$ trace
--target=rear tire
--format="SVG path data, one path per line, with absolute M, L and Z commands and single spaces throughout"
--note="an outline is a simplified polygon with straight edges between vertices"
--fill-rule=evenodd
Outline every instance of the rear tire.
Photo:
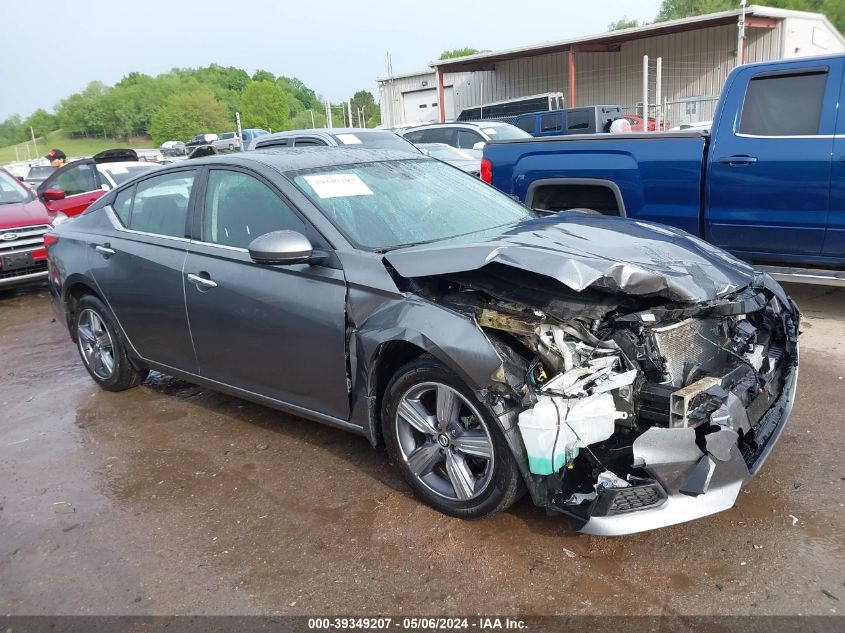
M 78 304 L 74 324 L 74 333 L 77 343 L 77 347 L 84 365 L 91 376 L 99 386 L 108 391 L 121 391 L 138 385 L 148 376 L 149 370 L 136 368 L 127 356 L 127 347 L 111 312 L 106 305 L 95 296 L 89 295 L 81 299 Z
M 381 419 L 384 438 L 389 456 L 418 497 L 434 508 L 448 515 L 471 519 L 487 517 L 507 509 L 523 494 L 524 486 L 517 464 L 491 410 L 454 373 L 431 357 L 425 356 L 400 368 L 388 384 L 383 401 Z

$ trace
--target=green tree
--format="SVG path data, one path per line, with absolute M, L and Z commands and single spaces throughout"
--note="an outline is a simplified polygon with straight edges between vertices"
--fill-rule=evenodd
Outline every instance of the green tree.
M 639 20 L 633 19 L 628 19 L 627 16 L 623 16 L 622 18 L 614 22 L 612 22 L 607 26 L 608 31 L 621 30 L 630 28 L 634 28 L 640 26 Z
M 366 90 L 360 90 L 354 94 L 351 100 L 352 111 L 356 127 L 359 120 L 358 115 L 359 109 L 363 108 L 364 120 L 365 127 L 374 127 L 380 123 L 380 110 L 372 93 Z
M 61 101 L 57 109 L 58 120 L 61 128 L 71 135 L 104 135 L 104 100 L 110 89 L 99 81 L 92 81 L 81 93 L 76 93 Z
M 240 103 L 242 123 L 244 127 L 283 130 L 289 125 L 290 110 L 285 93 L 278 85 L 270 82 L 261 81 L 250 83 L 244 92 Z
M 152 116 L 150 131 L 154 143 L 160 144 L 168 140 L 185 140 L 197 134 L 225 131 L 233 126 L 224 105 L 217 101 L 208 89 L 174 95 L 168 99 L 162 108 Z
M 24 131 L 26 131 L 31 127 L 36 137 L 43 136 L 52 131 L 58 128 L 58 120 L 56 116 L 47 112 L 43 108 L 37 110 L 28 117 L 23 123 Z
M 0 146 L 4 146 L 16 144 L 27 140 L 28 130 L 24 128 L 23 122 L 19 114 L 13 114 L 0 124 Z
M 734 0 L 663 0 L 655 21 L 661 21 L 681 18 L 739 8 L 739 3 Z M 841 0 L 762 0 L 754 3 L 780 8 L 824 13 L 840 32 L 845 32 L 845 3 Z
M 439 59 L 443 60 L 473 55 L 489 51 L 472 48 L 466 47 L 468 48 L 461 48 L 448 50 L 444 51 L 440 54 Z
M 271 72 L 264 70 L 260 69 L 255 71 L 252 77 L 252 81 L 264 81 L 275 82 L 276 78 Z

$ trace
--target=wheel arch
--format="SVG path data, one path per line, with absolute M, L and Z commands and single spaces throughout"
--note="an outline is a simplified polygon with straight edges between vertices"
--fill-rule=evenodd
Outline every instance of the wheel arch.
M 76 344 L 76 334 L 73 326 L 78 305 L 82 298 L 89 295 L 94 296 L 101 301 L 105 302 L 102 296 L 92 281 L 81 275 L 75 275 L 70 277 L 66 280 L 62 295 L 62 300 L 67 327 L 70 333 L 71 338 Z
M 621 190 L 617 183 L 607 179 L 585 178 L 548 178 L 536 180 L 530 183 L 526 192 L 525 205 L 534 209 L 539 202 L 540 194 L 550 191 L 560 191 L 579 192 L 588 191 L 609 192 L 615 202 L 616 216 L 627 217 L 626 209 Z M 583 207 L 585 204 L 574 204 L 573 208 Z

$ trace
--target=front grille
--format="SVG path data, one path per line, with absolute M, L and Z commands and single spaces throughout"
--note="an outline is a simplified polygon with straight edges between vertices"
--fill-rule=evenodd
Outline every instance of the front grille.
M 667 326 L 651 328 L 651 334 L 653 343 L 657 351 L 664 360 L 664 369 L 668 380 L 676 387 L 682 387 L 690 371 L 696 368 L 704 370 L 717 369 L 725 364 L 728 358 L 728 354 L 713 344 L 724 345 L 720 321 L 715 319 L 691 318 Z
M 44 246 L 43 235 L 50 229 L 50 225 L 36 225 L 17 228 L 7 229 L 0 229 L 0 256 L 18 252 L 23 252 L 43 247 Z
M 47 272 L 47 260 L 41 260 L 43 261 L 34 262 L 31 266 L 21 267 L 11 271 L 5 271 L 0 268 L 0 280 L 13 278 L 40 272 Z
M 0 230 L 0 281 L 47 271 L 47 264 L 46 260 L 33 261 L 27 253 L 44 247 L 44 234 L 51 228 L 47 225 L 36 225 L 30 226 Z

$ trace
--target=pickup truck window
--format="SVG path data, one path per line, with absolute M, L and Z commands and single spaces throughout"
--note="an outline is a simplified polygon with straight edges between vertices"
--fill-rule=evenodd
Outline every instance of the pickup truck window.
M 828 72 L 816 72 L 785 75 L 772 75 L 762 74 L 754 77 L 750 80 L 743 105 L 739 129 L 739 133 L 760 136 L 801 136 L 818 135 Z
M 590 112 L 587 110 L 582 110 L 580 111 L 571 111 L 567 113 L 567 131 L 578 130 L 587 131 L 590 126 Z
M 561 128 L 561 116 L 558 112 L 554 114 L 546 114 L 541 117 L 541 132 L 559 131 Z
M 534 132 L 535 119 L 533 115 L 525 117 L 521 117 L 517 119 L 515 124 L 517 127 L 530 134 Z

